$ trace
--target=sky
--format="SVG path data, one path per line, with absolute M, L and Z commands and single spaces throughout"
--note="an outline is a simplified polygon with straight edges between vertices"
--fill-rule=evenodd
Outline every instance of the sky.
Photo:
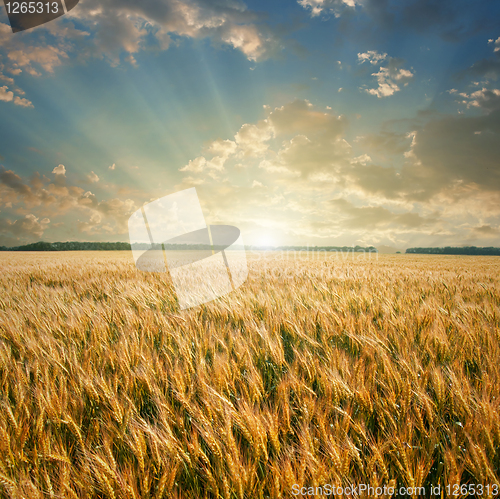
M 500 246 L 500 2 L 494 0 L 275 0 L 82 0 L 66 15 L 44 25 L 13 34 L 3 4 L 0 8 L 0 246 L 13 246 L 38 241 L 128 241 L 128 218 L 142 205 L 163 196 L 195 186 L 207 224 L 229 224 L 239 227 L 246 245 L 361 245 L 402 249 L 418 246 Z

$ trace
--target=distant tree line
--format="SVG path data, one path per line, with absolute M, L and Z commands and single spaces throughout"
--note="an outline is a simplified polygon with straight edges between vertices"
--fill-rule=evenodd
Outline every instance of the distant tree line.
M 248 246 L 247 249 L 252 250 L 263 250 L 286 251 L 313 251 L 342 252 L 360 252 L 362 253 L 371 252 L 375 253 L 379 251 L 375 247 L 371 246 L 367 247 L 355 246 L 310 246 L 280 246 L 276 247 L 266 246 Z
M 55 242 L 53 243 L 40 241 L 35 243 L 13 247 L 0 246 L 0 251 L 80 251 L 84 250 L 99 251 L 117 251 L 130 250 L 131 248 L 130 243 L 116 242 Z
M 40 241 L 35 243 L 13 247 L 0 246 L 0 251 L 104 251 L 124 251 L 134 249 L 141 249 L 146 250 L 148 249 L 161 250 L 164 245 L 166 250 L 222 250 L 226 247 L 201 244 L 160 244 L 134 243 L 131 247 L 130 243 L 120 242 L 55 242 L 53 243 Z M 377 252 L 376 248 L 372 246 L 368 247 L 354 246 L 313 246 L 278 246 L 280 247 L 247 246 L 246 249 L 251 250 L 297 251 L 316 251 L 339 252 Z
M 500 248 L 490 247 L 483 247 L 467 246 L 465 247 L 459 247 L 425 248 L 408 248 L 406 251 L 407 254 L 429 254 L 452 255 L 493 255 L 500 256 Z
M 152 245 L 148 243 L 135 243 L 131 245 L 131 249 L 138 250 L 146 250 L 150 249 L 155 250 L 162 250 L 163 247 L 166 251 L 184 250 L 215 250 L 219 251 L 224 250 L 228 247 L 221 245 L 197 244 L 163 244 L 153 243 Z M 244 247 L 237 247 L 233 246 L 232 249 L 244 249 Z

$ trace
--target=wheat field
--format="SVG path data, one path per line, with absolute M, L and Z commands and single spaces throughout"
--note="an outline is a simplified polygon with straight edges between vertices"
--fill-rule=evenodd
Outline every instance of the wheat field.
M 293 486 L 319 487 L 326 483 L 342 486 L 358 483 L 405 485 L 411 487 L 453 484 L 499 484 L 500 474 L 500 259 L 496 257 L 454 257 L 422 255 L 367 255 L 301 254 L 298 258 L 276 253 L 250 253 L 248 282 L 229 295 L 193 309 L 179 311 L 168 275 L 139 272 L 127 252 L 4 253 L 0 253 L 0 498 L 226 498 L 294 498 Z

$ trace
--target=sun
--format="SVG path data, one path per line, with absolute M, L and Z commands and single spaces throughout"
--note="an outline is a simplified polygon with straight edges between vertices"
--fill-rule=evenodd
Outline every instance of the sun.
M 276 239 L 270 234 L 260 234 L 257 238 L 257 246 L 264 247 L 273 247 L 277 245 L 276 243 Z

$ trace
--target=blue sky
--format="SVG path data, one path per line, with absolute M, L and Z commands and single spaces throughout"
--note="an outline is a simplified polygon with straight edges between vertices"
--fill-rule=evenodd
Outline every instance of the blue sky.
M 500 209 L 500 6 L 495 1 L 407 0 L 280 0 L 273 2 L 225 0 L 126 0 L 83 0 L 67 15 L 37 28 L 13 34 L 2 6 L 0 20 L 0 245 L 10 246 L 38 240 L 82 240 L 127 241 L 127 218 L 147 201 L 187 188 L 196 186 L 208 223 L 229 223 L 240 227 L 247 244 L 355 244 L 397 247 L 450 245 L 499 245 Z

